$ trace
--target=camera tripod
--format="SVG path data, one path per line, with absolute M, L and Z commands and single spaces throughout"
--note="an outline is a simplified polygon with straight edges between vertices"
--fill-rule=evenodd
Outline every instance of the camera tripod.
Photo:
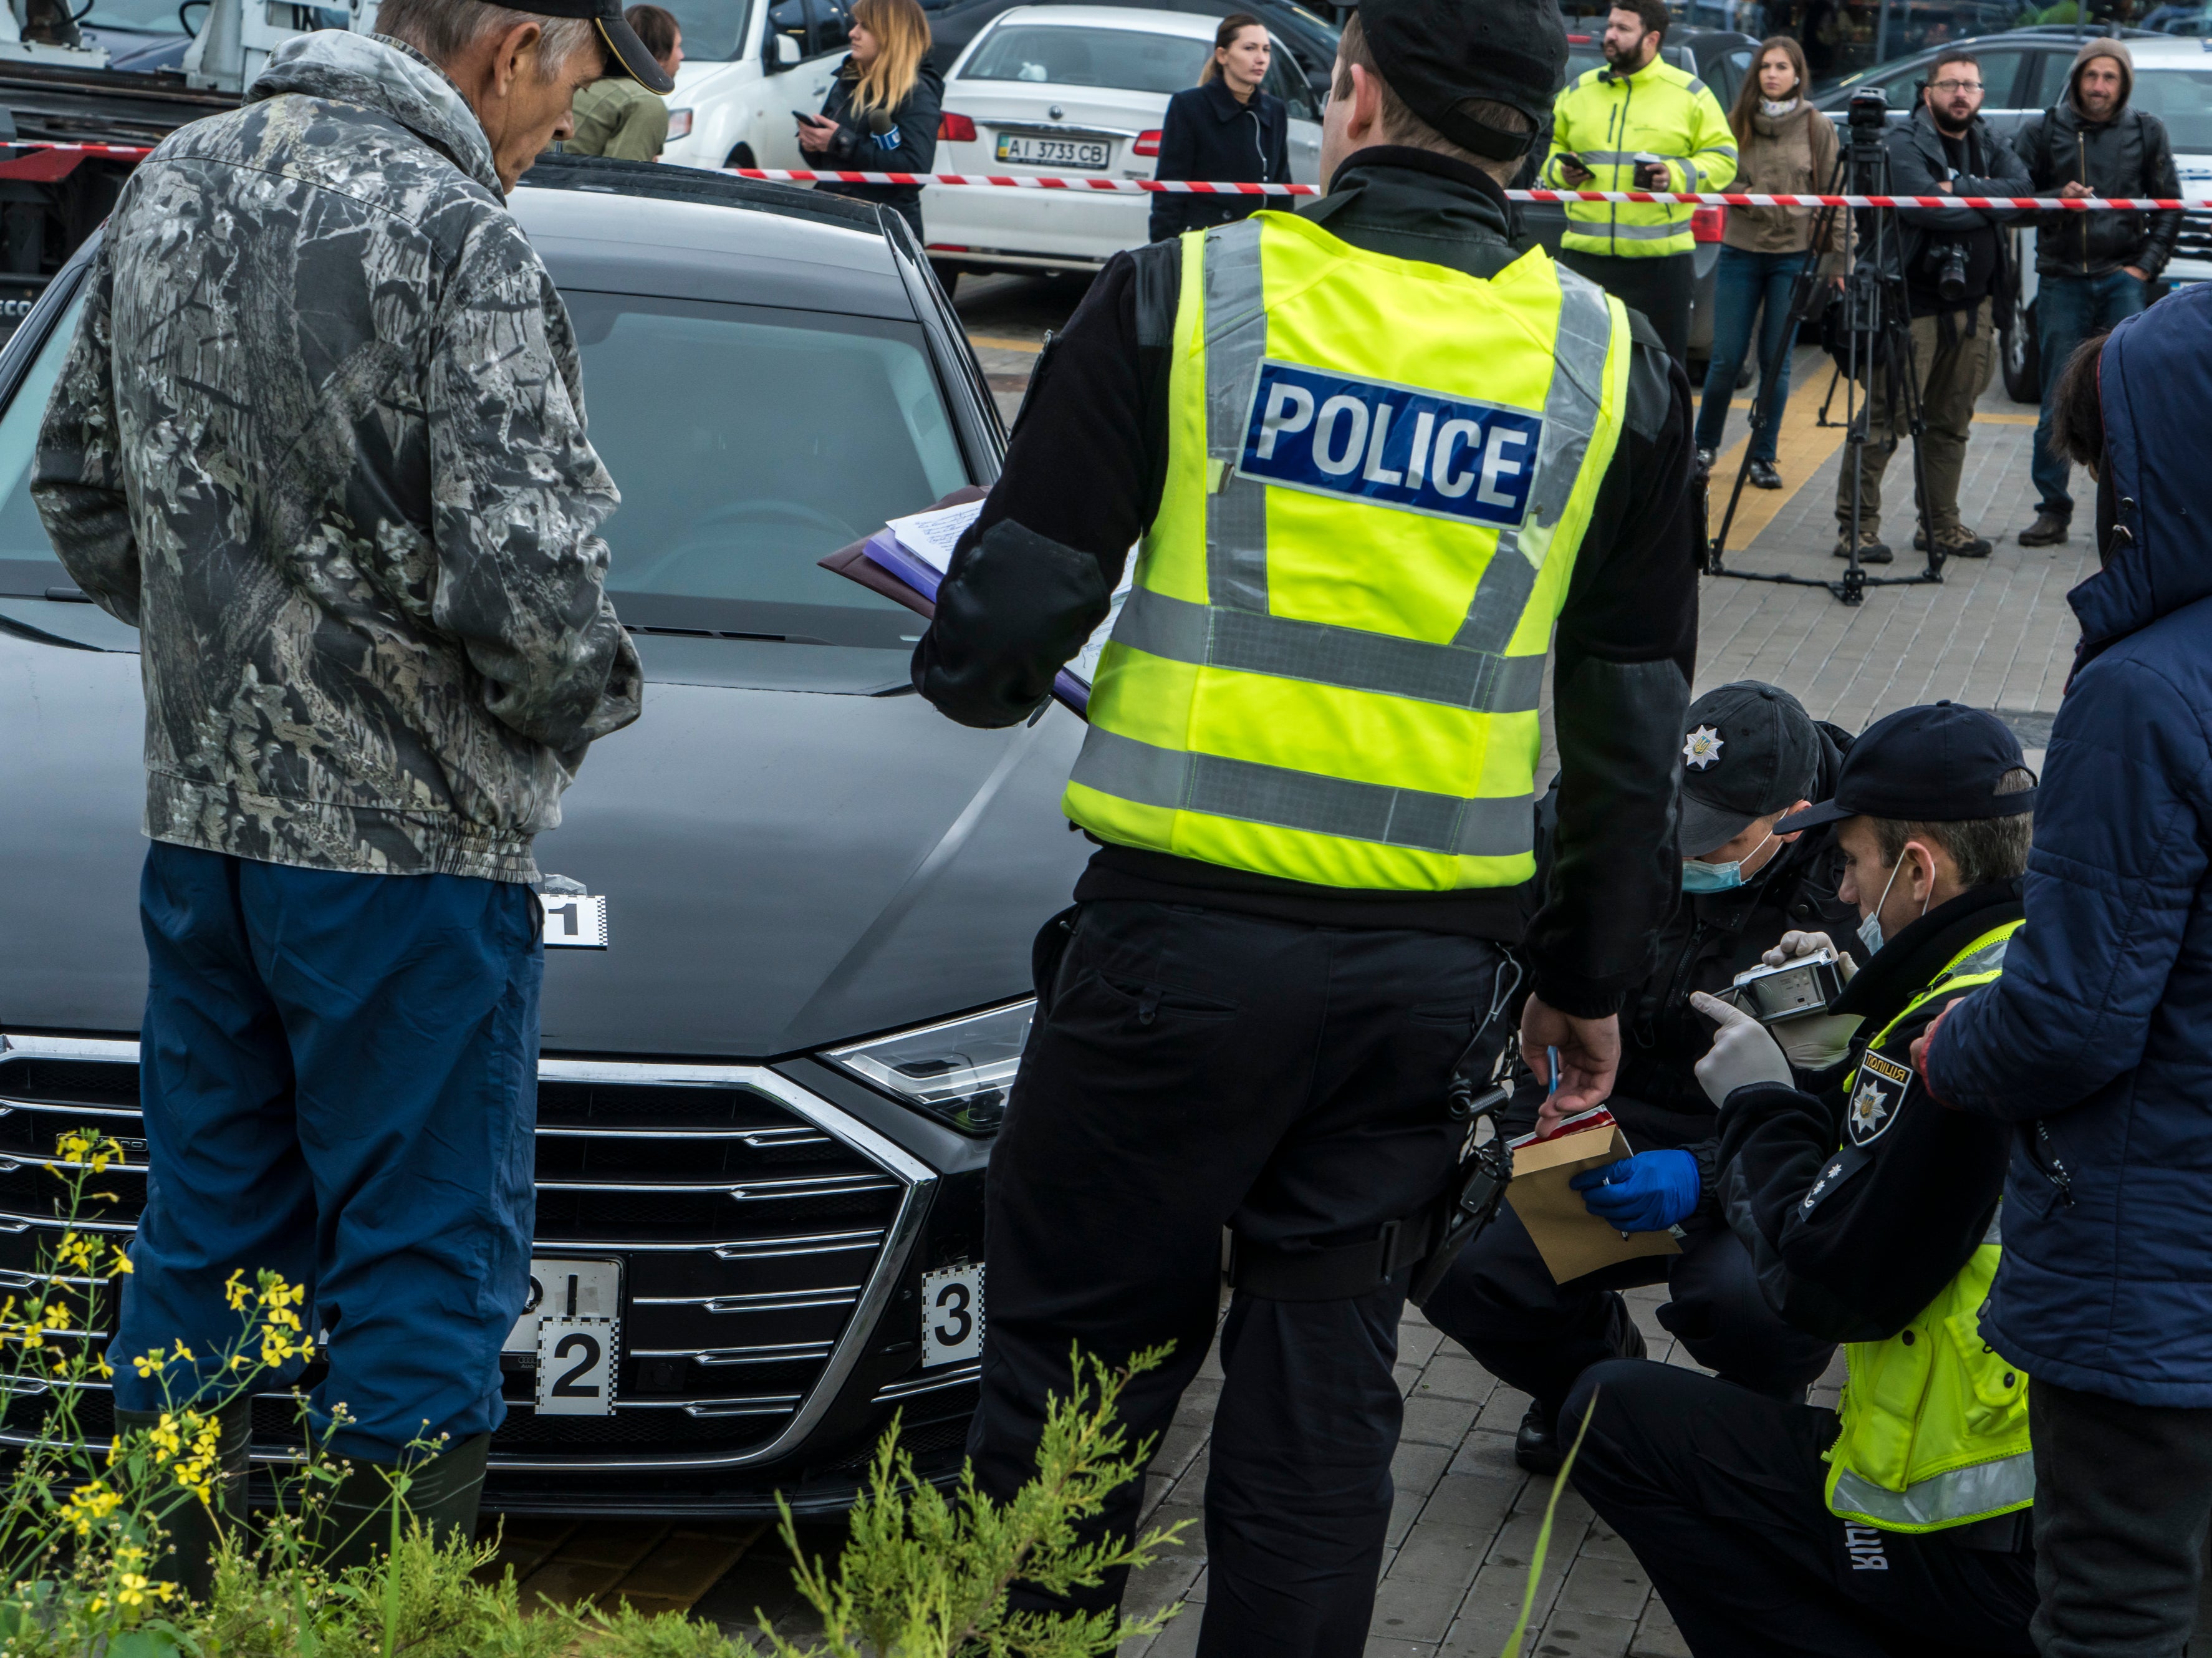
M 1933 532 L 1922 442 L 1925 423 L 1917 374 L 1896 210 L 1865 210 L 1862 234 L 1843 293 L 1832 302 L 1840 306 L 1844 353 L 1836 374 L 1845 388 L 1844 472 L 1850 491 L 1847 562 L 1840 579 L 1730 569 L 1723 564 L 1724 548 L 1748 476 L 1750 444 L 1740 465 L 1720 526 L 1709 543 L 1704 573 L 1741 580 L 1825 587 L 1846 605 L 1858 605 L 1869 586 L 1941 583 L 1944 556 Z M 1862 466 L 1877 380 L 1893 450 L 1905 434 L 1912 437 L 1915 512 L 1927 552 L 1926 568 L 1912 575 L 1875 576 L 1865 574 L 1859 554 L 1863 483 Z M 1886 99 L 1878 89 L 1866 89 L 1850 100 L 1846 143 L 1826 194 L 1889 195 L 1888 155 L 1885 142 Z M 1820 255 L 1840 207 L 1822 208 L 1793 288 L 1775 359 L 1764 364 L 1749 420 L 1754 435 L 1768 418 L 1770 392 L 1819 291 Z

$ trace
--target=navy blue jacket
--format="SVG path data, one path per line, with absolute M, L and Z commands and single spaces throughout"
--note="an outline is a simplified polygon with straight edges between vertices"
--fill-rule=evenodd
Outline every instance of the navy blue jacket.
M 1238 101 L 1218 75 L 1212 82 L 1179 92 L 1171 98 L 1164 118 L 1156 179 L 1236 182 L 1290 182 L 1286 108 L 1279 99 L 1259 90 L 1248 104 Z M 1152 240 L 1239 220 L 1268 204 L 1268 198 L 1163 194 L 1153 196 L 1148 234 Z M 1273 204 L 1286 208 L 1291 203 L 1285 197 Z
M 1981 1331 L 1998 1351 L 2043 1381 L 2149 1406 L 2212 1407 L 2212 513 L 2201 493 L 2203 410 L 2212 407 L 2212 287 L 2185 288 L 2119 325 L 2102 351 L 2100 374 L 2111 497 L 2117 507 L 2106 568 L 2069 595 L 2084 633 L 2075 670 L 2057 717 L 2037 803 L 2023 931 L 2013 939 L 2002 981 L 1961 1004 L 1939 1030 L 1929 1061 L 1929 1083 L 1939 1100 L 2019 1125 L 2001 1221 L 2006 1254 Z

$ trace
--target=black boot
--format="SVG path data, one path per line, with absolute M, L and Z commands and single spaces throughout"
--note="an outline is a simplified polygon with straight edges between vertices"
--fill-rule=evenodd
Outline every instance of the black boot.
M 482 1434 L 453 1445 L 442 1454 L 412 1463 L 398 1529 L 404 1534 L 417 1522 L 441 1546 L 456 1534 L 472 1540 L 476 1532 L 490 1436 Z M 355 1459 L 325 1508 L 318 1548 L 323 1567 L 333 1578 L 353 1566 L 367 1564 L 390 1550 L 392 1486 L 389 1478 L 400 1466 Z
M 1516 1463 L 1529 1473 L 1547 1477 L 1558 1474 L 1567 1451 L 1557 1435 L 1554 1410 L 1533 1399 L 1516 1432 L 1514 1454 Z M 1611 1297 L 1611 1320 L 1607 1334 L 1614 1357 L 1642 1359 L 1647 1351 L 1644 1338 L 1631 1317 L 1625 1302 L 1617 1295 Z
M 252 1399 L 240 1397 L 217 1412 L 219 1468 L 214 1485 L 213 1507 L 190 1497 L 162 1517 L 161 1524 L 168 1534 L 167 1549 L 150 1565 L 147 1576 L 155 1581 L 174 1581 L 193 1600 L 204 1601 L 211 1592 L 218 1531 L 242 1530 L 249 1521 L 247 1485 L 251 1448 Z M 147 1430 L 158 1425 L 162 1413 L 115 1409 L 114 1415 L 118 1435 Z

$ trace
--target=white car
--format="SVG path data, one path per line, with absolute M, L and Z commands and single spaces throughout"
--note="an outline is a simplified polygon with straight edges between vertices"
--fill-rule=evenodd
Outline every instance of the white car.
M 1051 5 L 1023 7 L 1001 14 L 971 42 L 947 76 L 935 170 L 947 173 L 1152 178 L 1168 99 L 1199 81 L 1219 21 L 1212 16 L 1116 7 Z M 1096 270 L 1115 252 L 1146 242 L 1149 194 L 1065 193 L 1002 187 L 933 186 L 923 190 L 922 210 L 929 252 L 942 279 L 964 270 Z M 1318 182 L 1321 111 L 1286 52 L 1277 51 L 1262 88 L 1286 104 L 1292 180 Z
M 845 52 L 848 17 L 840 0 L 663 0 L 678 19 L 685 55 L 669 99 L 671 122 L 663 161 L 700 167 L 749 167 L 799 169 L 809 165 L 799 149 L 794 110 L 819 111 Z

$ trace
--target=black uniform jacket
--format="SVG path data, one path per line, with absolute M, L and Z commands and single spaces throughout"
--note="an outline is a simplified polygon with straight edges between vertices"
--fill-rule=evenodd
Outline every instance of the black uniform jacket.
M 1680 896 L 1674 798 L 1696 636 L 1696 575 L 1703 524 L 1702 491 L 1692 479 L 1687 381 L 1638 317 L 1626 429 L 1601 485 L 1559 622 L 1554 658 L 1555 713 L 1563 778 L 1552 876 L 1539 914 L 1526 888 L 1438 895 L 1354 891 L 1280 880 L 1161 853 L 1104 846 L 1076 889 L 1079 901 L 1120 896 L 1209 905 L 1324 925 L 1439 931 L 1513 942 L 1527 925 L 1534 988 L 1555 1008 L 1584 1017 L 1610 1014 L 1648 968 L 1651 939 Z M 957 550 L 912 669 L 918 690 L 962 724 L 998 728 L 1030 718 L 1048 695 L 1052 678 L 1103 618 L 1130 549 L 1157 513 L 1166 465 L 1169 343 L 1180 280 L 1181 244 L 1170 240 L 1115 256 L 1036 367 L 1001 477 Z M 1384 255 L 1444 264 L 1486 279 L 1521 256 L 1508 237 L 1512 214 L 1498 185 L 1474 168 L 1426 151 L 1387 146 L 1360 151 L 1339 172 L 1331 193 L 1301 210 L 1347 243 Z
M 2011 1140 L 2008 1127 L 1941 1107 L 1912 1072 L 1908 1084 L 1882 1080 L 1856 1113 L 1838 1086 L 1819 1096 L 1771 1083 L 1736 1089 L 1721 1112 L 1723 1206 L 1730 1225 L 1752 1254 L 1766 1298 L 1792 1326 L 1835 1341 L 1884 1340 L 1907 1325 L 1962 1268 L 1984 1239 L 2002 1191 Z M 1870 1041 L 1978 934 L 2025 914 L 2019 882 L 1978 887 L 1934 909 L 1887 942 L 1846 988 L 1831 1011 L 1863 1014 L 1862 1038 Z M 1953 998 L 1937 994 L 1891 1033 L 1874 1051 L 1910 1073 L 1910 1046 Z M 1863 1060 L 1854 1095 L 1869 1078 Z
M 1823 826 L 1787 844 L 1742 887 L 1727 892 L 1685 895 L 1659 934 L 1652 971 L 1631 988 L 1620 1011 L 1624 1053 L 1620 1071 L 1608 1104 L 1633 1151 L 1681 1148 L 1698 1157 L 1701 1180 L 1701 1207 L 1717 1219 L 1719 1133 L 1715 1108 L 1695 1078 L 1694 1066 L 1711 1048 L 1712 1024 L 1687 1005 L 1693 992 L 1718 994 L 1791 930 L 1826 932 L 1839 950 L 1863 961 L 1866 951 L 1856 935 L 1856 911 L 1837 899 L 1842 860 L 1832 828 Z M 1827 799 L 1851 738 L 1838 727 L 1821 724 L 1821 762 L 1814 786 L 1814 799 Z
M 1240 102 L 1218 76 L 1205 84 L 1176 93 L 1170 100 L 1164 118 L 1155 178 L 1160 180 L 1289 183 L 1288 112 L 1281 99 L 1256 91 L 1249 102 Z M 1289 199 L 1158 193 L 1152 197 L 1147 233 L 1153 240 L 1243 218 L 1265 205 L 1282 206 Z

